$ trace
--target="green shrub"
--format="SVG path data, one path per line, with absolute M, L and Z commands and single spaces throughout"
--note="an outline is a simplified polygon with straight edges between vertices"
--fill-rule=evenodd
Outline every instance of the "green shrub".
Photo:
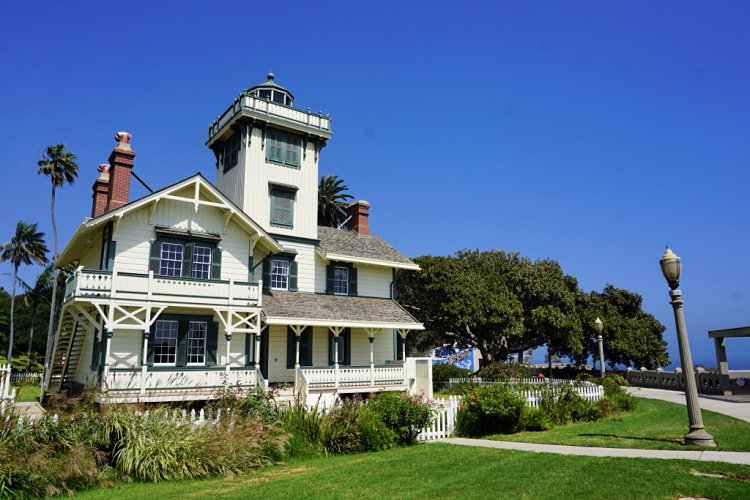
M 395 392 L 389 391 L 380 393 L 368 403 L 369 409 L 389 428 L 395 433 L 397 443 L 404 444 L 414 444 L 419 433 L 430 421 L 434 412 L 434 405 L 425 399 L 423 395 L 411 396 L 404 392 Z
M 597 420 L 600 416 L 599 409 L 596 404 L 588 401 L 584 398 L 577 394 L 574 385 L 557 386 L 546 387 L 542 389 L 543 393 L 540 407 L 543 412 L 547 414 L 556 425 L 563 425 L 571 422 L 588 421 Z
M 554 423 L 549 415 L 540 409 L 538 408 L 533 408 L 526 406 L 522 412 L 519 430 L 534 431 L 546 431 L 551 429 L 554 427 Z
M 517 430 L 521 422 L 521 415 L 525 405 L 525 400 L 519 395 L 510 389 L 500 384 L 495 384 L 478 388 L 463 397 L 457 416 L 456 427 L 457 434 L 462 436 L 473 437 L 499 433 L 511 433 Z
M 362 451 L 363 447 L 360 435 L 361 431 L 359 424 L 361 402 L 351 399 L 342 401 L 338 400 L 322 419 L 320 438 L 321 445 L 327 453 L 354 453 Z
M 380 451 L 392 448 L 396 442 L 396 433 L 391 429 L 372 411 L 364 406 L 360 412 L 358 424 L 360 429 L 360 435 L 362 447 L 362 451 Z
M 289 433 L 289 438 L 286 444 L 286 454 L 289 456 L 308 456 L 317 454 L 322 452 L 321 437 L 324 414 L 318 411 L 317 405 L 310 411 L 301 401 L 296 401 L 294 404 L 283 408 L 280 414 L 284 430 Z
M 433 364 L 432 368 L 433 386 L 436 388 L 441 388 L 448 383 L 450 378 L 459 378 L 468 377 L 471 375 L 471 371 L 467 369 L 461 368 L 449 363 L 441 363 L 439 364 Z
M 600 407 L 605 415 L 621 412 L 630 412 L 635 410 L 637 406 L 637 399 L 626 392 L 621 386 L 623 382 L 627 383 L 623 378 L 618 375 L 608 375 L 603 379 L 604 399 L 609 403 L 601 403 Z
M 523 365 L 516 363 L 508 363 L 501 361 L 497 361 L 488 365 L 480 370 L 477 375 L 485 380 L 504 381 L 514 378 L 525 378 L 530 376 L 529 369 Z

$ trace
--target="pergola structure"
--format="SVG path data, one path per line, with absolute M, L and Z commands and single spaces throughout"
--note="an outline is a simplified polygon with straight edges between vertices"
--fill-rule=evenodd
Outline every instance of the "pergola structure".
M 720 384 L 723 394 L 728 396 L 733 395 L 732 382 L 728 365 L 728 361 L 726 349 L 726 338 L 733 338 L 750 337 L 750 326 L 718 330 L 712 330 L 708 332 L 709 337 L 714 339 L 718 367 L 720 374 Z M 733 375 L 738 375 L 742 378 L 750 378 L 750 371 L 741 371 L 743 372 L 734 371 Z

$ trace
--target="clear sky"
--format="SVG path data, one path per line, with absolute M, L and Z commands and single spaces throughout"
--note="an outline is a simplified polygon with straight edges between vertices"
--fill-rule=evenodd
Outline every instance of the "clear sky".
M 750 140 L 750 2 L 655 2 L 650 0 L 622 2 L 449 2 L 445 1 L 377 2 L 3 2 L 0 8 L 0 168 L 2 173 L 0 239 L 7 242 L 19 218 L 39 223 L 51 240 L 48 180 L 35 174 L 36 162 L 45 146 L 62 142 L 79 155 L 80 181 L 58 193 L 58 222 L 63 245 L 89 210 L 97 164 L 106 162 L 118 130 L 132 132 L 137 173 L 156 189 L 199 171 L 215 180 L 214 156 L 204 145 L 208 126 L 242 90 L 263 81 L 268 70 L 296 95 L 295 106 L 331 113 L 334 136 L 321 155 L 321 173 L 343 176 L 355 196 L 371 201 L 371 228 L 409 256 L 452 253 L 461 248 L 516 250 L 533 258 L 554 258 L 589 291 L 611 283 L 643 294 L 645 309 L 665 323 L 672 361 L 678 361 L 673 316 L 658 261 L 668 243 L 683 259 L 685 310 L 695 361 L 716 365 L 706 330 L 750 325 L 748 200 Z M 729 341 L 730 367 L 750 369 L 750 341 Z M 146 194 L 135 184 L 132 196 Z M 21 274 L 31 279 L 36 269 Z

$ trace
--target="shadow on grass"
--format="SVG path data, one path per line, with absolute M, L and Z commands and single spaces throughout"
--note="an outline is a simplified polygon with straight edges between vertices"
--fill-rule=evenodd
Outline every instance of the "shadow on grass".
M 596 437 L 604 437 L 621 439 L 626 440 L 649 441 L 670 443 L 684 445 L 684 440 L 677 438 L 657 438 L 645 437 L 623 436 L 614 434 L 594 433 L 582 433 L 577 436 Z

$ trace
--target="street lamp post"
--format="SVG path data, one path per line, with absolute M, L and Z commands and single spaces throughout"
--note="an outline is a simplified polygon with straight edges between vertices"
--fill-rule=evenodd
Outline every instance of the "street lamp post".
M 605 375 L 605 366 L 603 344 L 603 339 L 602 335 L 603 327 L 603 322 L 597 317 L 594 323 L 595 328 L 597 332 L 597 337 L 599 353 L 600 367 L 600 372 L 602 379 Z
M 682 293 L 678 288 L 681 271 L 681 260 L 668 246 L 660 262 L 661 270 L 671 289 L 670 291 L 671 303 L 673 307 L 678 338 L 678 344 L 686 389 L 685 391 L 688 413 L 690 430 L 685 436 L 685 444 L 713 447 L 717 446 L 712 436 L 705 430 L 700 409 L 691 353 L 684 319 Z

